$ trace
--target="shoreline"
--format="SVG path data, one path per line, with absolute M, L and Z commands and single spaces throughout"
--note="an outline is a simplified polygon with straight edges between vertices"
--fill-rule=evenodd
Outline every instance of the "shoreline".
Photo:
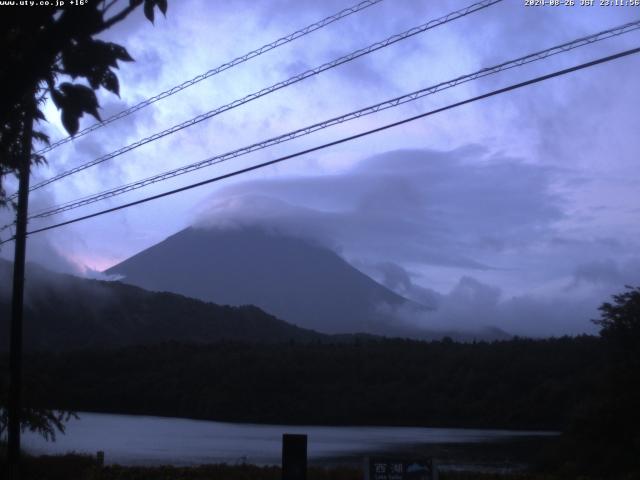
M 557 437 L 531 437 L 515 437 L 493 441 L 462 443 L 417 443 L 372 451 L 355 452 L 343 455 L 334 455 L 312 458 L 308 460 L 309 467 L 325 469 L 339 469 L 344 468 L 362 470 L 366 457 L 426 459 L 434 458 L 442 471 L 496 474 L 526 473 L 539 462 L 545 451 L 552 446 Z M 257 468 L 279 468 L 279 462 L 252 462 L 250 457 L 240 456 L 233 460 L 224 462 L 214 461 L 206 462 L 177 457 L 173 459 L 114 461 L 107 455 L 105 459 L 106 467 L 138 469 L 170 468 L 181 469 L 198 469 L 214 465 L 241 466 L 249 466 Z M 95 460 L 95 454 L 77 452 L 51 453 L 27 450 L 27 454 L 33 458 L 62 458 L 69 455 L 76 455 Z
M 322 458 L 309 462 L 311 466 L 326 467 L 341 467 L 362 468 L 365 456 L 391 458 L 413 458 L 420 459 L 433 458 L 443 471 L 458 472 L 497 473 L 519 473 L 526 472 L 539 463 L 547 451 L 558 437 L 541 437 L 531 436 L 482 442 L 462 443 L 418 443 L 399 448 L 393 448 L 372 454 L 365 454 Z

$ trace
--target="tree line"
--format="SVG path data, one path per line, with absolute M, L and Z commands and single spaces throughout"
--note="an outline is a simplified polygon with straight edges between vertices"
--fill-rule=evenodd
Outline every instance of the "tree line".
M 591 379 L 602 363 L 603 350 L 597 337 L 581 337 L 538 340 L 517 339 L 490 343 L 457 343 L 449 340 L 429 342 L 395 339 L 356 339 L 348 343 L 290 342 L 282 344 L 262 344 L 225 341 L 207 345 L 172 343 L 114 349 L 32 354 L 25 359 L 25 377 L 30 382 L 25 393 L 31 406 L 40 408 L 169 416 L 241 422 L 342 425 L 397 425 L 561 430 L 567 426 L 591 387 Z

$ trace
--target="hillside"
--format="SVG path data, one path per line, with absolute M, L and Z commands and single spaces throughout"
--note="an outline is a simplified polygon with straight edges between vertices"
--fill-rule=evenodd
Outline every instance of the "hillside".
M 230 307 L 212 304 L 171 293 L 155 293 L 122 283 L 91 280 L 51 272 L 31 263 L 27 269 L 24 330 L 25 348 L 29 350 L 64 350 L 77 348 L 108 347 L 157 343 L 169 341 L 208 343 L 220 340 L 238 340 L 252 342 L 280 342 L 292 340 L 305 341 L 320 339 L 323 335 L 285 323 L 253 306 Z M 12 268 L 10 262 L 0 261 L 0 331 L 9 332 L 9 288 Z M 6 351 L 8 347 L 8 335 L 0 335 L 0 350 Z

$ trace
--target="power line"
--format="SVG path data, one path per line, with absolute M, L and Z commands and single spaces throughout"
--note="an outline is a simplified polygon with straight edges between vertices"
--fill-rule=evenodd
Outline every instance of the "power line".
M 172 195 L 256 170 L 307 154 L 373 134 L 464 105 L 521 88 L 580 70 L 628 56 L 640 52 L 639 47 L 571 67 L 515 84 L 458 102 L 373 129 L 288 155 L 222 175 L 138 200 L 55 224 L 30 231 L 28 235 L 42 232 L 82 221 Z M 1 242 L 0 245 L 15 239 L 11 238 Z
M 43 218 L 74 209 L 122 194 L 184 174 L 239 157 L 265 148 L 301 137 L 323 129 L 404 104 L 461 84 L 540 60 L 609 38 L 640 29 L 640 20 L 638 20 L 565 43 L 487 68 L 444 82 L 397 97 L 336 117 L 222 154 L 140 180 L 104 191 L 67 202 L 31 215 L 28 219 Z
M 411 37 L 481 10 L 504 0 L 484 0 L 450 13 L 444 16 L 390 37 L 315 68 L 311 69 L 253 93 L 222 106 L 133 143 L 79 166 L 66 171 L 32 186 L 29 191 L 36 190 L 61 179 L 121 155 L 141 146 L 177 132 L 232 109 L 323 72 Z M 8 198 L 14 198 L 15 194 Z
M 43 155 L 60 146 L 132 114 L 158 101 L 173 95 L 191 86 L 261 55 L 309 34 L 335 22 L 383 1 L 384 0 L 366 0 L 342 10 L 317 22 L 303 28 L 260 47 L 182 83 L 115 114 L 78 132 L 72 136 L 68 136 L 55 142 L 40 150 L 36 154 Z

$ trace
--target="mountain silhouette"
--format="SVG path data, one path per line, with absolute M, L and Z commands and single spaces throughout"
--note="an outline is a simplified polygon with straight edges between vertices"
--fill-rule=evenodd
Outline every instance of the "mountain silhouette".
M 109 275 L 120 275 L 123 282 L 154 291 L 168 291 L 220 304 L 239 305 L 253 304 L 287 322 L 324 333 L 352 333 L 359 332 L 388 335 L 421 336 L 416 329 L 399 323 L 392 313 L 399 308 L 422 310 L 426 308 L 412 302 L 381 285 L 352 266 L 330 249 L 305 240 L 255 227 L 227 229 L 199 228 L 189 227 L 105 271 Z

